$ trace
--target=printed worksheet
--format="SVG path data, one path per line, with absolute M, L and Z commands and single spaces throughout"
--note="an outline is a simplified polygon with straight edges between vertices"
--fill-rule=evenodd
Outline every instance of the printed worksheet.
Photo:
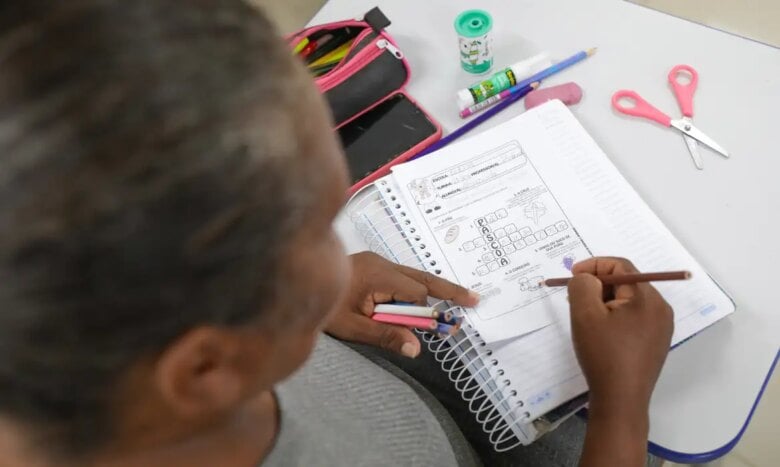
M 393 174 L 408 204 L 416 207 L 415 217 L 427 228 L 427 237 L 436 244 L 435 252 L 440 250 L 443 275 L 454 281 L 479 292 L 482 300 L 468 317 L 483 323 L 479 329 L 495 329 L 495 339 L 511 337 L 537 330 L 557 320 L 556 310 L 565 309 L 565 288 L 541 287 L 540 282 L 546 278 L 568 276 L 573 263 L 592 256 L 577 230 L 532 162 L 520 141 L 512 140 L 480 154 L 462 154 L 452 159 L 449 166 L 426 172 L 417 164 L 397 167 Z M 497 326 L 484 326 L 492 320 Z

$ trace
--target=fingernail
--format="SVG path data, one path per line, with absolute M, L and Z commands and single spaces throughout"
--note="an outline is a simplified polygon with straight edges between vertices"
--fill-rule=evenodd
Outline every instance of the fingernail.
M 407 342 L 402 345 L 401 350 L 401 354 L 407 357 L 411 358 L 415 358 L 418 354 L 418 350 L 417 346 L 412 343 Z
M 469 290 L 468 295 L 472 300 L 475 305 L 479 303 L 480 298 L 480 294 L 478 292 L 471 290 Z

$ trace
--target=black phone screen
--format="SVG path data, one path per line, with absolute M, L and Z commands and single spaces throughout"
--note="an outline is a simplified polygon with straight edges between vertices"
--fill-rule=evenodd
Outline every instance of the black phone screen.
M 437 128 L 421 110 L 402 94 L 396 94 L 338 130 L 346 155 L 351 177 L 354 184 L 393 159 L 404 153 L 436 132 Z

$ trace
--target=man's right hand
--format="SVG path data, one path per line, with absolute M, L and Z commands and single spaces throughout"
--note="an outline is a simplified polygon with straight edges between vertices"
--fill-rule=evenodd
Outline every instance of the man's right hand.
M 672 309 L 654 287 L 647 283 L 604 287 L 595 275 L 622 274 L 639 272 L 628 260 L 616 258 L 594 258 L 575 265 L 572 270 L 574 276 L 568 285 L 573 342 L 579 362 L 590 388 L 589 426 L 581 465 L 643 465 L 648 427 L 648 408 L 651 395 L 669 349 L 674 326 Z M 615 446 L 622 441 L 622 450 Z

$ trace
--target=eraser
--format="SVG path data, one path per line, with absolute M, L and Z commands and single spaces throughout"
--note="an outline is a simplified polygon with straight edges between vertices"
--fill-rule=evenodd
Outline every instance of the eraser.
M 524 100 L 526 109 L 530 109 L 540 105 L 550 100 L 557 99 L 561 100 L 566 105 L 572 105 L 580 102 L 582 95 L 582 89 L 575 82 L 570 82 L 564 84 L 551 87 L 534 90 L 527 95 Z

